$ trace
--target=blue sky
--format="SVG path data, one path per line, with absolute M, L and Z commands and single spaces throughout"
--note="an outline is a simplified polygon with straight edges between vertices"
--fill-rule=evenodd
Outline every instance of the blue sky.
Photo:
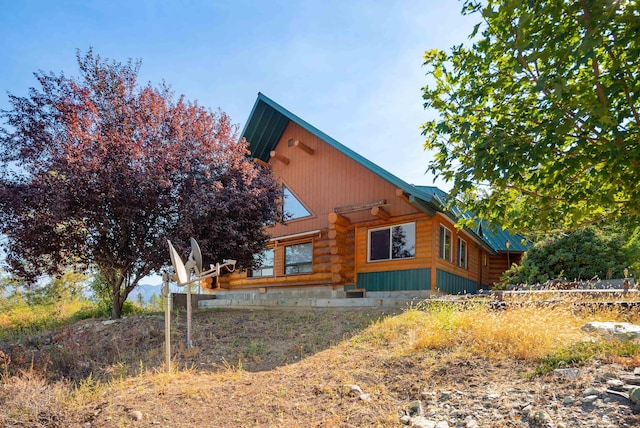
M 402 179 L 415 184 L 432 185 L 433 177 L 425 174 L 430 155 L 423 150 L 419 125 L 435 115 L 422 109 L 421 88 L 427 82 L 421 62 L 424 51 L 435 48 L 447 49 L 466 40 L 478 17 L 461 17 L 459 1 L 415 0 L 361 1 L 352 0 L 294 1 L 200 0 L 166 1 L 138 0 L 70 1 L 0 0 L 0 109 L 8 108 L 7 92 L 26 96 L 29 87 L 37 85 L 32 73 L 38 70 L 77 75 L 76 50 L 86 51 L 90 46 L 103 57 L 123 61 L 142 58 L 141 83 L 166 81 L 176 92 L 213 110 L 219 108 L 227 112 L 242 128 L 254 103 L 257 93 L 261 92 L 326 133 Z M 446 190 L 448 185 L 438 180 L 437 184 Z

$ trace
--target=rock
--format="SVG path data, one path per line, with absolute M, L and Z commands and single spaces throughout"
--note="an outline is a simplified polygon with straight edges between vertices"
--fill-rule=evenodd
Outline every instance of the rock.
M 607 381 L 607 384 L 608 388 L 618 390 L 622 390 L 624 386 L 625 383 L 622 380 L 618 379 L 611 379 Z
M 635 387 L 629 391 L 629 400 L 633 403 L 635 404 L 640 403 L 640 387 Z
M 541 424 L 547 424 L 553 421 L 547 412 L 543 410 L 538 410 L 533 413 L 531 419 Z
M 598 399 L 599 396 L 597 395 L 586 395 L 582 400 L 582 402 L 586 404 L 590 404 L 594 402 Z
M 584 396 L 596 395 L 597 397 L 600 393 L 600 391 L 598 389 L 592 388 L 587 388 L 583 393 Z
M 475 419 L 467 419 L 466 418 L 465 423 L 466 428 L 480 428 L 479 424 L 478 423 Z
M 621 377 L 620 375 L 620 380 L 625 383 L 632 385 L 640 385 L 640 376 L 634 375 L 622 375 Z
M 370 394 L 364 393 L 360 395 L 359 398 L 361 401 L 365 401 L 369 402 L 372 401 Z
M 442 391 L 440 395 L 440 401 L 444 401 L 449 400 L 450 396 L 451 398 L 451 393 L 447 391 Z
M 444 421 L 440 421 L 436 423 L 435 428 L 450 428 L 448 422 Z
M 360 396 L 363 392 L 361 388 L 357 385 L 353 384 L 355 385 L 349 385 L 347 388 L 347 395 L 354 397 L 356 396 Z
M 623 341 L 635 340 L 640 338 L 640 325 L 623 322 L 591 322 L 584 325 L 581 330 L 596 333 L 608 339 L 617 339 Z
M 411 421 L 411 417 L 407 415 L 403 415 L 400 419 L 400 422 L 404 425 L 410 425 Z
M 487 399 L 492 400 L 498 399 L 500 396 L 500 394 L 494 393 L 490 394 L 489 393 L 486 397 Z
M 143 419 L 143 415 L 141 411 L 134 410 L 134 411 L 129 412 L 129 415 L 131 419 L 135 421 L 139 421 Z
M 574 380 L 578 378 L 580 371 L 578 368 L 564 368 L 560 369 L 556 369 L 554 370 L 554 374 L 555 374 L 570 380 Z
M 634 370 L 634 374 L 636 375 L 640 375 L 640 367 L 636 367 Z
M 435 392 L 427 391 L 423 391 L 421 394 L 421 399 L 425 401 L 425 402 L 436 401 L 436 394 Z
M 575 401 L 574 397 L 570 396 L 566 396 L 563 401 L 563 404 L 567 406 L 573 405 L 575 402 Z
M 113 320 L 109 319 L 111 320 L 106 320 L 101 322 L 101 324 L 105 326 L 113 324 L 119 321 L 117 320 Z
M 422 416 L 415 416 L 417 417 L 411 418 L 411 425 L 412 427 L 421 428 L 436 428 L 436 422 L 428 419 Z
M 409 404 L 408 409 L 409 415 L 414 416 L 419 416 L 423 414 L 424 412 L 422 405 L 420 400 L 415 400 Z

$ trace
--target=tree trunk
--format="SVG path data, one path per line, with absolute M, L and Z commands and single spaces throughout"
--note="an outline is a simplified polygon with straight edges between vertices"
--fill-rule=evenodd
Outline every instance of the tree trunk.
M 120 284 L 118 284 L 117 287 L 112 286 L 112 308 L 111 319 L 113 320 L 121 318 L 123 306 L 127 296 L 122 297 L 120 290 Z
M 112 311 L 111 318 L 112 320 L 119 319 L 121 318 L 123 303 L 122 301 L 121 303 L 119 298 L 113 300 Z

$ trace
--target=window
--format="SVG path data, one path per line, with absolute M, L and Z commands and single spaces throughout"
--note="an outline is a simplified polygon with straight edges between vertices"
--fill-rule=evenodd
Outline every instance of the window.
M 439 254 L 440 258 L 447 260 L 451 262 L 452 260 L 452 250 L 451 246 L 452 242 L 452 234 L 450 230 L 444 226 L 440 224 L 440 233 Z
M 260 264 L 255 268 L 250 271 L 250 277 L 257 277 L 274 276 L 274 249 L 267 249 L 262 252 L 254 256 L 256 260 L 260 260 Z
M 304 206 L 291 192 L 287 186 L 283 185 L 283 206 L 284 220 L 291 220 L 311 216 L 311 214 Z
M 290 245 L 285 247 L 285 274 L 289 274 L 312 273 L 312 242 L 302 243 L 304 244 Z
M 369 261 L 373 261 L 397 259 L 415 257 L 415 223 L 404 224 L 380 229 L 374 229 L 369 231 Z
M 467 245 L 466 241 L 461 238 L 458 238 L 458 253 L 457 262 L 458 266 L 459 266 L 465 269 L 467 268 Z

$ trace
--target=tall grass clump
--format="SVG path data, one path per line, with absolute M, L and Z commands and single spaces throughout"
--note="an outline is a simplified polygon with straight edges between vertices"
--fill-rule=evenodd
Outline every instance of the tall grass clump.
M 420 307 L 412 308 L 397 316 L 385 318 L 373 325 L 358 338 L 373 346 L 399 348 L 413 352 L 425 350 L 444 350 L 464 355 L 471 355 L 494 358 L 534 359 L 540 358 L 568 344 L 579 342 L 587 336 L 579 329 L 586 321 L 579 316 L 574 315 L 568 307 L 543 308 L 531 306 L 515 307 L 499 311 L 490 310 L 483 305 L 470 305 L 462 306 L 449 302 L 434 302 Z
M 24 302 L 18 303 L 5 310 L 0 313 L 0 340 L 18 338 L 25 335 L 31 335 L 57 328 L 68 323 L 71 318 L 87 305 L 87 302 L 77 301 L 49 303 L 30 305 Z

